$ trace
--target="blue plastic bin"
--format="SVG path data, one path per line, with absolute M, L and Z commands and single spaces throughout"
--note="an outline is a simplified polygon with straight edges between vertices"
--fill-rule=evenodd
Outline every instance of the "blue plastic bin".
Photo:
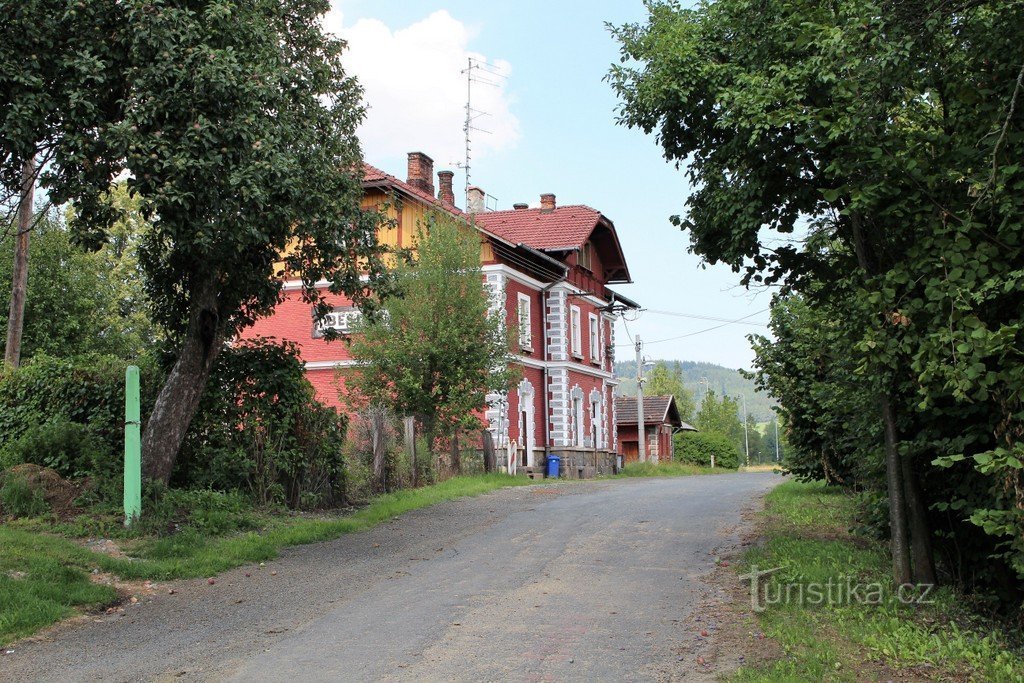
M 560 466 L 561 458 L 557 455 L 549 455 L 547 459 L 547 478 L 559 478 Z

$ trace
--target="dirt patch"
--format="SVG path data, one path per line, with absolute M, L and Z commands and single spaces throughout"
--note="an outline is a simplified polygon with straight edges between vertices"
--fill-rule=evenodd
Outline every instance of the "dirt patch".
M 23 479 L 30 488 L 41 492 L 46 503 L 56 517 L 63 520 L 73 517 L 81 511 L 73 503 L 87 486 L 83 483 L 75 483 L 65 479 L 52 469 L 29 463 L 25 463 L 13 467 L 0 474 L 0 483 L 11 477 L 17 477 Z

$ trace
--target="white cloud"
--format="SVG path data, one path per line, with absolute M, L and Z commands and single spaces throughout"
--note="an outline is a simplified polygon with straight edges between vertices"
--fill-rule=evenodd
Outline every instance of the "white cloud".
M 339 1 L 335 0 L 332 11 L 325 20 L 325 28 L 347 40 L 349 45 L 345 60 L 348 71 L 357 77 L 364 88 L 369 111 L 359 134 L 367 161 L 421 150 L 434 158 L 436 169 L 449 167 L 464 159 L 464 125 L 466 94 L 466 76 L 462 73 L 470 57 L 485 60 L 486 56 L 467 49 L 473 31 L 442 9 L 407 27 L 393 29 L 378 19 L 360 19 L 350 26 L 345 24 Z M 498 83 L 497 87 L 481 84 L 473 85 L 473 107 L 489 114 L 476 120 L 475 124 L 491 133 L 473 133 L 473 158 L 478 159 L 514 145 L 519 136 L 519 121 L 510 111 L 511 98 L 506 90 L 506 80 L 486 77 Z M 491 63 L 506 75 L 511 73 L 511 64 L 491 59 Z

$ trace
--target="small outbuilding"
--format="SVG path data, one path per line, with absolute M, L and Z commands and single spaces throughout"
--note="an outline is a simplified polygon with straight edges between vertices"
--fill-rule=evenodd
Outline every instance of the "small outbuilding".
M 682 421 L 673 395 L 665 396 L 647 396 L 643 397 L 644 419 L 644 429 L 646 440 L 646 453 L 650 462 L 671 461 L 673 453 L 673 435 L 679 431 L 698 431 L 694 427 Z M 615 398 L 615 411 L 617 423 L 618 451 L 624 464 L 637 461 L 639 456 L 637 397 L 624 397 L 620 396 Z

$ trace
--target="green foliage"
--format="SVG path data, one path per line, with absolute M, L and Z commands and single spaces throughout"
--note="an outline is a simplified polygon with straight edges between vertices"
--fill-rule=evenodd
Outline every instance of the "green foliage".
M 148 317 L 148 310 L 134 255 L 134 245 L 142 228 L 136 214 L 130 214 L 116 225 L 117 237 L 95 252 L 87 251 L 76 245 L 64 219 L 54 212 L 39 214 L 30 238 L 31 270 L 27 294 L 22 358 L 28 358 L 37 352 L 62 357 L 96 353 L 130 359 L 140 357 L 160 337 Z M 11 287 L 12 261 L 0 258 L 0 291 L 10 292 Z M 0 238 L 0 253 L 9 254 L 13 251 L 13 233 Z M 115 192 L 120 204 L 128 205 L 122 185 Z M 6 329 L 8 309 L 4 307 L 0 312 L 0 326 Z
M 482 285 L 479 238 L 469 226 L 443 215 L 433 215 L 419 233 L 416 258 L 396 268 L 397 295 L 382 300 L 383 314 L 366 319 L 351 342 L 352 356 L 363 364 L 347 382 L 361 399 L 386 404 L 398 415 L 415 415 L 425 424 L 428 435 L 456 428 L 473 428 L 478 424 L 477 411 L 485 404 L 486 394 L 505 390 L 510 382 L 508 363 L 510 343 L 501 315 L 489 315 L 490 300 Z
M 49 509 L 42 491 L 37 488 L 33 488 L 24 477 L 13 474 L 8 474 L 0 479 L 0 511 L 12 517 L 37 517 L 46 513 Z
M 345 490 L 345 474 L 342 451 L 347 421 L 333 409 L 318 402 L 304 371 L 297 347 L 264 339 L 257 339 L 236 345 L 220 354 L 194 421 L 186 438 L 173 482 L 194 488 L 210 488 L 222 491 L 243 490 L 261 505 L 286 504 L 291 507 L 309 507 L 342 502 Z
M 18 369 L 0 370 L 0 454 L 0 458 L 13 464 L 27 462 L 52 467 L 65 477 L 92 476 L 110 485 L 109 496 L 119 496 L 124 426 L 124 380 L 127 363 L 121 359 L 104 356 L 56 358 L 39 353 Z M 153 361 L 143 358 L 138 361 L 142 374 L 142 407 L 145 416 L 151 408 L 163 374 Z
M 190 538 L 196 535 L 204 537 L 224 535 L 233 532 L 257 529 L 263 521 L 254 513 L 251 501 L 239 492 L 222 492 L 200 489 L 170 489 L 156 488 L 144 503 L 144 513 L 133 533 L 163 536 L 174 534 L 184 534 Z
M 757 389 L 753 380 L 742 371 L 706 362 L 667 360 L 657 360 L 655 369 L 663 366 L 672 375 L 681 379 L 684 388 L 693 397 L 703 397 L 707 389 L 713 389 L 720 396 L 733 396 L 746 395 L 748 404 L 748 413 L 760 421 L 771 420 L 776 402 L 767 392 Z M 620 382 L 619 389 L 620 394 L 626 396 L 636 396 L 636 365 L 634 360 L 615 360 L 615 373 Z M 649 384 L 644 390 L 650 395 Z M 684 414 L 683 421 L 689 421 Z
M 767 579 L 767 595 L 780 595 L 781 584 L 806 585 L 851 577 L 863 587 L 862 596 L 871 584 L 881 587 L 881 604 L 862 604 L 852 600 L 814 602 L 793 600 L 770 606 L 757 617 L 765 634 L 777 641 L 787 656 L 766 664 L 742 667 L 735 678 L 740 681 L 813 680 L 863 680 L 875 677 L 865 661 L 880 660 L 891 669 L 927 666 L 930 677 L 1002 681 L 1019 680 L 1024 674 L 1024 660 L 1011 649 L 1002 623 L 975 618 L 964 610 L 965 597 L 945 588 L 930 592 L 924 605 L 904 604 L 896 600 L 888 580 L 886 549 L 882 543 L 854 537 L 848 531 L 855 523 L 858 509 L 852 496 L 837 487 L 826 487 L 819 483 L 787 482 L 776 488 L 766 496 L 767 541 L 745 553 L 741 575 L 751 568 L 782 567 Z
M 703 397 L 693 425 L 703 432 L 723 435 L 730 439 L 738 448 L 742 448 L 744 437 L 743 424 L 740 419 L 740 406 L 738 400 L 724 395 L 720 401 L 714 391 L 708 391 Z
M 624 466 L 617 476 L 627 478 L 689 476 L 693 475 L 714 473 L 721 471 L 694 465 L 677 462 L 660 462 L 656 463 L 646 462 L 633 462 Z
M 711 466 L 713 457 L 715 467 L 734 469 L 740 465 L 741 454 L 734 440 L 726 435 L 714 432 L 680 432 L 675 435 L 674 440 L 675 459 L 685 463 L 707 467 Z
M 0 463 L 6 462 L 11 464 L 30 463 L 53 469 L 64 478 L 75 478 L 94 476 L 104 480 L 112 480 L 122 473 L 123 458 L 120 452 L 111 452 L 108 445 L 92 434 L 88 426 L 70 421 L 61 414 L 48 422 L 30 425 L 18 438 L 6 444 L 0 453 Z
M 995 594 L 1000 604 L 1019 607 L 1024 593 L 1024 479 L 1020 445 L 1024 439 L 1023 287 L 1024 236 L 1024 71 L 1011 48 L 1024 42 L 1024 7 L 1019 3 L 906 3 L 883 8 L 868 0 L 829 5 L 807 1 L 718 0 L 687 11 L 673 2 L 650 2 L 647 24 L 617 27 L 624 62 L 608 76 L 623 102 L 620 122 L 656 134 L 668 160 L 684 163 L 695 190 L 687 197 L 687 215 L 674 220 L 688 230 L 695 253 L 745 272 L 744 283 L 780 283 L 772 341 L 755 339 L 762 384 L 780 400 L 792 449 L 786 460 L 795 473 L 902 496 L 917 478 L 943 579 Z M 882 412 L 895 431 L 888 475 L 883 475 Z
M 658 396 L 671 395 L 675 397 L 680 416 L 683 422 L 691 423 L 694 419 L 695 403 L 693 394 L 685 388 L 681 366 L 678 362 L 671 366 L 664 362 L 658 362 L 655 367 L 645 374 L 646 381 L 644 391 L 646 396 Z

